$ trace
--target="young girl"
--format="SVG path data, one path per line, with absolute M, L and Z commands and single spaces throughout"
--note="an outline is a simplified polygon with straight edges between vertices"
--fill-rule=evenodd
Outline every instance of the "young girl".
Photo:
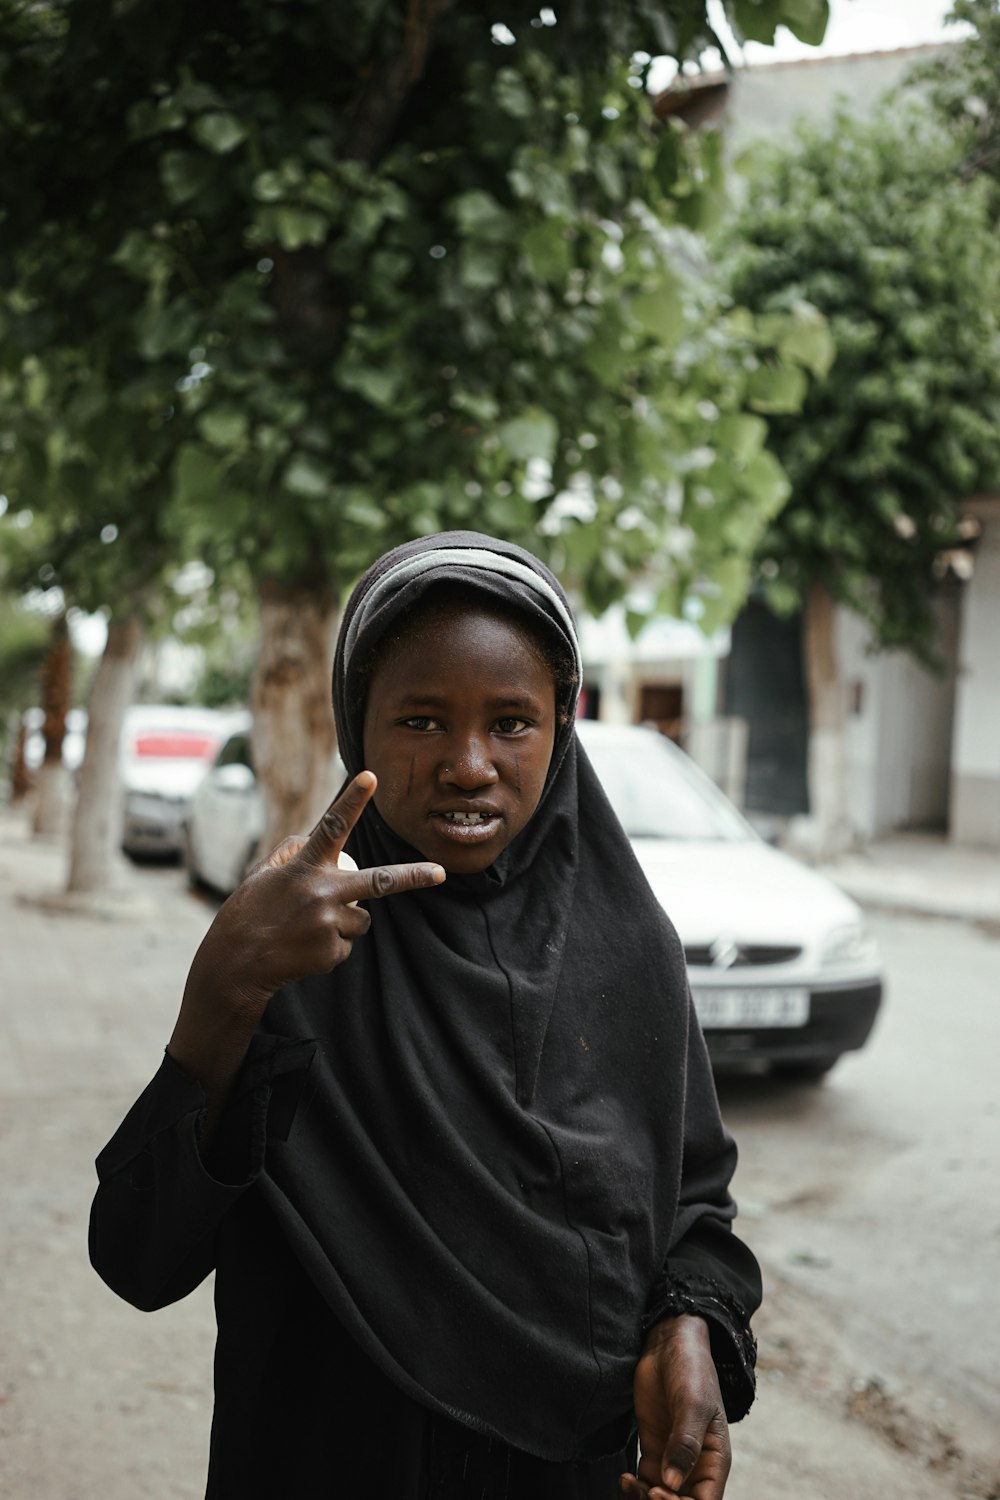
M 747 1323 L 760 1298 L 757 1264 L 731 1231 L 734 1147 L 721 1122 L 702 1038 L 691 1013 L 682 951 L 574 735 L 580 656 L 568 604 L 554 576 L 525 550 L 473 533 L 447 533 L 413 542 L 381 558 L 359 583 L 345 611 L 336 654 L 333 691 L 341 755 L 352 779 L 310 836 L 282 843 L 223 905 L 197 954 L 162 1067 L 100 1157 L 90 1245 L 95 1267 L 119 1295 L 148 1310 L 183 1297 L 215 1268 L 218 1343 L 208 1496 L 236 1500 L 378 1496 L 401 1500 L 597 1500 L 617 1494 L 721 1500 L 730 1464 L 726 1422 L 743 1416 L 753 1397 L 753 1341 Z M 345 850 L 360 868 L 337 868 Z

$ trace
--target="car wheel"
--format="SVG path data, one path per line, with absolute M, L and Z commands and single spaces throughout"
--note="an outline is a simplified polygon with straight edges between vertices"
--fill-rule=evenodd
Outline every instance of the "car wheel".
M 776 1062 L 772 1064 L 773 1073 L 790 1081 L 819 1083 L 826 1076 L 839 1059 L 840 1053 L 830 1057 L 798 1061 Z

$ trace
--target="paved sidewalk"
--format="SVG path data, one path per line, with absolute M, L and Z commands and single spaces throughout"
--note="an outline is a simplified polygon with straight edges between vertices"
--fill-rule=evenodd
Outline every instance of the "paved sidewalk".
M 939 835 L 900 834 L 876 840 L 864 850 L 822 864 L 818 867 L 864 906 L 974 921 L 1000 928 L 1000 852 L 956 845 Z
M 210 1284 L 167 1313 L 151 1317 L 130 1309 L 105 1288 L 89 1266 L 86 1247 L 89 1206 L 95 1185 L 94 1158 L 157 1066 L 175 1014 L 188 964 L 213 914 L 210 906 L 190 895 L 177 868 L 131 869 L 130 879 L 143 893 L 120 919 L 60 913 L 35 904 L 35 898 L 56 895 L 64 886 L 66 859 L 62 845 L 30 838 L 26 816 L 0 808 L 0 1176 L 3 1182 L 0 1297 L 3 1357 L 0 1373 L 0 1493 L 8 1500 L 189 1500 L 203 1494 L 211 1403 L 212 1314 Z

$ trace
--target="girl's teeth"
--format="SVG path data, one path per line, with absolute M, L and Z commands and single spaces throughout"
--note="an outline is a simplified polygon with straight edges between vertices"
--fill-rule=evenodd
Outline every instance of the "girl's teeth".
M 464 824 L 472 824 L 485 820 L 485 815 L 478 813 L 450 813 L 446 815 L 449 822 Z

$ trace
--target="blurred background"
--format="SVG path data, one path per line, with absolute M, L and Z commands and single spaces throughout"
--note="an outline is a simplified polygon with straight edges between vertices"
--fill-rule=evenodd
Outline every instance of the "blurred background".
M 567 585 L 581 628 L 587 742 L 658 894 L 679 923 L 727 1114 L 744 1145 L 748 1224 L 772 1284 L 772 1342 L 761 1345 L 769 1412 L 748 1435 L 742 1494 L 834 1495 L 846 1441 L 863 1492 L 996 1497 L 1000 1347 L 980 1326 L 996 1239 L 996 944 L 1000 929 L 1000 7 L 998 0 L 582 0 L 542 7 L 517 0 L 296 0 L 160 7 L 147 0 L 3 0 L 0 24 L 0 907 L 9 1066 L 1 1089 L 16 1206 L 12 1239 L 18 1355 L 0 1420 L 13 1494 L 198 1494 L 201 1428 L 183 1465 L 142 1470 L 92 1439 L 119 1430 L 69 1352 L 57 1378 L 31 1309 L 39 1243 L 61 1264 L 87 1197 L 86 1164 L 155 1064 L 194 944 L 257 853 L 311 826 L 341 783 L 328 683 L 339 612 L 357 576 L 384 550 L 414 535 L 465 527 L 517 540 L 546 559 Z M 142 1357 L 123 1353 L 129 1319 L 74 1269 L 64 1287 L 123 1392 Z M 206 1365 L 190 1385 L 191 1346 L 132 1330 L 171 1365 L 158 1396 L 204 1413 Z M 65 1422 L 84 1468 L 37 1453 L 38 1424 Z M 152 1386 L 127 1429 L 160 1454 Z M 63 1340 L 75 1315 L 50 1285 L 34 1312 L 54 1308 Z

